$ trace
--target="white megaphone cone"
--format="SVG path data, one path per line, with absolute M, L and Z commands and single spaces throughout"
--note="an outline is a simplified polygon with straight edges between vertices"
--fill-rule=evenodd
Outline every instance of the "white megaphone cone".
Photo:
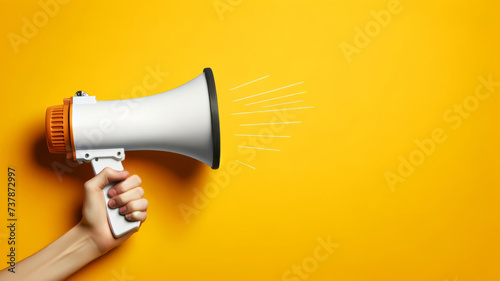
M 202 74 L 182 86 L 160 94 L 139 98 L 121 100 L 97 101 L 95 96 L 89 96 L 83 92 L 77 92 L 76 96 L 69 99 L 63 99 L 65 104 L 49 107 L 46 114 L 46 128 L 47 142 L 50 152 L 66 154 L 68 159 L 72 159 L 81 163 L 90 161 L 96 175 L 106 167 L 110 167 L 116 170 L 124 170 L 121 161 L 125 159 L 125 151 L 134 150 L 152 150 L 172 152 L 189 156 L 217 169 L 220 162 L 220 135 L 218 109 L 214 77 L 211 68 L 206 68 Z M 118 237 L 139 226 L 140 221 L 129 221 L 115 209 L 110 209 L 107 204 L 109 199 L 107 192 L 115 183 L 111 183 L 103 189 L 109 221 L 114 236 Z

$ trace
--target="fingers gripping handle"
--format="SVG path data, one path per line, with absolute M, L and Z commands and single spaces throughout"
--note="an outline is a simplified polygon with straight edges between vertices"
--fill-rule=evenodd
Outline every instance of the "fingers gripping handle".
M 103 188 L 103 193 L 105 200 L 108 222 L 112 231 L 113 235 L 117 238 L 136 228 L 140 227 L 140 221 L 128 221 L 125 216 L 119 213 L 119 208 L 112 209 L 108 207 L 108 202 L 111 198 L 107 195 L 110 188 L 114 186 L 117 182 L 112 182 Z M 112 158 L 96 158 L 91 161 L 94 172 L 96 175 L 101 172 L 104 168 L 109 167 L 115 170 L 121 171 L 124 169 L 120 161 Z

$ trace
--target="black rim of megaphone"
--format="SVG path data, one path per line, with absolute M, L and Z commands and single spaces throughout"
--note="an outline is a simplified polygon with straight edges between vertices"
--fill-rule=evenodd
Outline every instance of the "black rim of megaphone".
M 207 83 L 209 95 L 210 106 L 211 112 L 212 136 L 213 140 L 213 160 L 211 168 L 214 169 L 218 169 L 220 164 L 220 135 L 219 118 L 217 98 L 215 83 L 213 72 L 210 68 L 205 68 L 204 71 Z

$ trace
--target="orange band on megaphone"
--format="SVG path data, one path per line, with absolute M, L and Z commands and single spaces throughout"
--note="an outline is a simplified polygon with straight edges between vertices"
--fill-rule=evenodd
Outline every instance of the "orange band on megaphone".
M 67 158 L 69 159 L 73 158 L 74 146 L 71 136 L 71 122 L 70 113 L 72 105 L 72 100 L 68 98 L 63 100 L 64 101 L 63 105 L 57 105 L 48 107 L 46 113 L 46 135 L 47 145 L 51 153 L 63 154 L 67 154 Z

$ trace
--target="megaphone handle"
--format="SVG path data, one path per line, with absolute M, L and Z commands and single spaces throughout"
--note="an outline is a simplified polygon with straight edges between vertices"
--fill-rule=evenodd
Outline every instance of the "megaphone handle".
M 114 186 L 117 182 L 113 182 L 103 187 L 103 194 L 105 199 L 105 203 L 107 214 L 108 222 L 112 231 L 113 235 L 117 238 L 136 228 L 140 227 L 140 221 L 128 221 L 125 216 L 119 213 L 119 208 L 112 209 L 108 207 L 108 202 L 111 198 L 107 195 L 110 188 Z M 124 169 L 120 161 L 112 158 L 96 158 L 91 161 L 94 172 L 96 175 L 101 172 L 104 168 L 109 167 L 115 170 L 121 171 Z

